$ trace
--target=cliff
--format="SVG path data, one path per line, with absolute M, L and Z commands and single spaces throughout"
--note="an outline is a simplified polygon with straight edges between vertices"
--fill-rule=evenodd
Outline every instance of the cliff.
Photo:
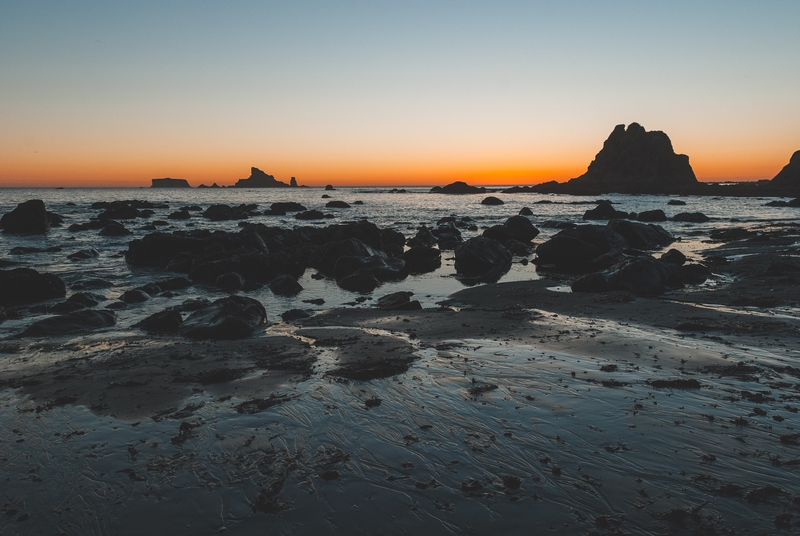
M 767 187 L 771 195 L 792 196 L 800 196 L 800 151 L 796 151 L 791 157 L 789 163 L 768 183 Z

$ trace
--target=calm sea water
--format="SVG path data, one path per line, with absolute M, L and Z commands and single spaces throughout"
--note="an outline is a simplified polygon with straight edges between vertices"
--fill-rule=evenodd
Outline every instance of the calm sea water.
M 262 211 L 276 201 L 297 201 L 308 208 L 334 214 L 335 218 L 312 222 L 299 222 L 291 214 L 281 217 L 258 215 L 247 221 L 282 227 L 317 226 L 366 219 L 382 227 L 391 227 L 410 238 L 422 224 L 433 226 L 444 216 L 470 216 L 479 231 L 462 231 L 464 239 L 480 234 L 484 228 L 500 224 L 526 206 L 533 210 L 532 222 L 542 231 L 535 243 L 548 239 L 559 230 L 542 226 L 546 220 L 582 222 L 582 215 L 589 206 L 576 203 L 597 199 L 592 197 L 534 194 L 494 194 L 506 203 L 501 206 L 485 206 L 480 203 L 484 195 L 451 196 L 427 193 L 429 188 L 406 188 L 408 193 L 388 193 L 388 188 L 343 188 L 327 192 L 319 188 L 273 189 L 8 189 L 0 190 L 0 215 L 9 212 L 18 204 L 30 199 L 43 199 L 48 210 L 64 217 L 65 224 L 42 236 L 26 237 L 0 234 L 0 258 L 59 275 L 69 286 L 89 277 L 108 279 L 113 287 L 100 292 L 111 302 L 125 291 L 152 281 L 175 275 L 157 270 L 133 268 L 126 263 L 124 256 L 129 241 L 149 233 L 141 228 L 152 220 L 166 220 L 170 213 L 184 206 L 196 205 L 256 203 Z M 701 243 L 712 229 L 737 226 L 756 226 L 772 221 L 800 221 L 800 212 L 795 208 L 766 207 L 764 198 L 729 198 L 681 197 L 687 206 L 668 206 L 669 196 L 605 195 L 619 210 L 639 212 L 662 208 L 668 217 L 680 212 L 702 212 L 713 219 L 704 224 L 663 222 L 662 226 L 682 240 L 672 246 L 689 254 L 709 245 Z M 280 322 L 280 313 L 292 308 L 323 309 L 351 303 L 359 295 L 339 289 L 333 281 L 318 281 L 311 278 L 311 269 L 299 280 L 304 290 L 293 298 L 274 296 L 267 287 L 247 294 L 263 302 L 270 322 Z M 87 221 L 102 211 L 89 208 L 93 202 L 133 199 L 169 205 L 169 209 L 158 209 L 152 217 L 123 222 L 134 235 L 123 237 L 101 237 L 97 231 L 68 232 L 69 225 Z M 372 294 L 376 297 L 399 290 L 410 290 L 427 308 L 464 286 L 455 278 L 452 252 L 444 252 L 442 268 L 431 274 L 412 276 L 401 282 L 385 284 Z M 189 298 L 215 299 L 226 294 L 216 289 L 194 286 L 171 298 L 158 297 L 118 312 L 118 329 L 126 330 L 146 316 Z M 195 214 L 191 220 L 169 220 L 170 225 L 159 229 L 166 232 L 183 229 L 203 228 L 239 231 L 239 221 L 210 222 Z M 512 268 L 500 281 L 534 279 L 538 277 L 533 265 L 515 262 Z M 34 319 L 28 318 L 0 323 L 0 336 L 16 333 Z M 101 252 L 97 258 L 76 262 L 67 259 L 68 254 L 84 248 L 93 248 Z M 60 252 L 11 255 L 9 251 L 18 246 L 41 248 L 60 247 Z M 350 209 L 326 209 L 323 194 L 352 204 Z M 302 301 L 322 297 L 326 303 L 322 306 L 311 306 Z M 356 200 L 362 201 L 364 205 L 353 205 Z M 370 307 L 367 301 L 359 307 Z

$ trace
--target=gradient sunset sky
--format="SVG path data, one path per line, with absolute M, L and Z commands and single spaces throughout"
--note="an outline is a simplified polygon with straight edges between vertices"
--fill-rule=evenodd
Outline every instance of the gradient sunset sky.
M 291 175 L 305 185 L 339 184 L 434 185 L 463 179 L 476 184 L 519 184 L 568 179 L 582 174 L 616 124 L 634 122 L 668 133 L 677 152 L 687 154 L 700 180 L 772 178 L 800 145 L 800 1 L 739 2 L 571 1 L 477 2 L 461 1 L 269 2 L 257 1 L 115 2 L 4 0 L 0 3 L 0 186 L 147 186 L 154 177 L 184 177 L 192 184 L 231 184 L 255 166 L 287 183 Z

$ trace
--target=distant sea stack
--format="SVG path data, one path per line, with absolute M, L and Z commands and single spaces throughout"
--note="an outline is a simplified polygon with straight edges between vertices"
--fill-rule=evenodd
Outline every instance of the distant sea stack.
M 610 193 L 665 194 L 680 194 L 696 190 L 699 184 L 686 155 L 675 153 L 669 138 L 663 131 L 647 131 L 638 123 L 631 123 L 626 130 L 625 125 L 617 125 L 605 142 L 603 147 L 590 164 L 585 174 L 569 181 L 564 186 L 566 193 L 579 193 L 589 195 Z
M 290 187 L 290 185 L 280 181 L 275 180 L 273 176 L 265 173 L 258 168 L 252 167 L 250 177 L 246 179 L 241 179 L 233 186 L 237 188 L 273 188 Z M 293 186 L 297 185 L 295 179 Z
M 796 151 L 791 157 L 789 163 L 771 180 L 767 186 L 771 195 L 792 196 L 800 196 L 800 151 Z
M 437 186 L 433 187 L 430 191 L 430 193 L 452 194 L 468 194 L 485 193 L 487 190 L 483 187 L 477 187 L 469 185 L 462 181 L 456 181 L 443 187 Z
M 190 188 L 190 186 L 186 179 L 162 178 L 153 178 L 151 188 Z

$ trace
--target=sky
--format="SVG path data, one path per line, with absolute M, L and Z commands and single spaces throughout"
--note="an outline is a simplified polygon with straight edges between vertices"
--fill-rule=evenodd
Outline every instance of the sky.
M 292 175 L 304 185 L 433 185 L 462 180 L 475 184 L 527 184 L 582 175 L 615 125 L 634 122 L 669 134 L 676 152 L 687 154 L 699 180 L 750 180 L 774 177 L 800 145 L 800 1 L 538 1 L 506 2 L 438 1 L 164 1 L 110 2 L 3 0 L 0 4 L 0 186 L 148 186 L 152 177 L 184 177 L 192 184 L 232 184 L 255 166 L 287 183 Z

